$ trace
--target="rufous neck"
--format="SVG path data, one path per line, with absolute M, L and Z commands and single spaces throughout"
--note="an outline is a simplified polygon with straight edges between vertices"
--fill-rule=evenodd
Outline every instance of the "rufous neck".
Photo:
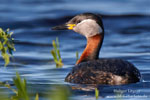
M 103 33 L 99 34 L 98 34 L 94 36 L 87 38 L 87 43 L 86 47 L 83 52 L 80 58 L 76 63 L 77 64 L 82 63 L 80 62 L 85 62 L 90 60 L 94 60 L 98 59 L 100 49 L 103 41 L 104 35 Z

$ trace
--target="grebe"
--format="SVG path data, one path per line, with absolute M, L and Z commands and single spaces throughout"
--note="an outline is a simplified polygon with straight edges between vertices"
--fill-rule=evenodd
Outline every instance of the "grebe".
M 118 85 L 139 82 L 141 77 L 139 70 L 132 64 L 130 62 L 119 59 L 98 59 L 100 49 L 103 42 L 104 34 L 104 30 L 102 21 L 100 16 L 92 13 L 84 13 L 79 15 L 78 15 L 73 18 L 65 24 L 64 25 L 60 25 L 52 28 L 52 30 L 66 30 L 64 29 L 72 30 L 86 37 L 87 41 L 87 45 L 80 58 L 76 63 L 71 72 L 66 76 L 65 81 L 68 82 L 82 84 L 99 84 Z

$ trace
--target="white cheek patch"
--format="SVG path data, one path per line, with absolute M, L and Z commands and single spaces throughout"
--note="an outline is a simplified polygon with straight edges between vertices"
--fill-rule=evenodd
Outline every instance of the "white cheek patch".
M 74 29 L 74 31 L 79 33 L 85 36 L 86 37 L 91 37 L 95 35 L 99 34 L 103 32 L 103 29 L 97 24 L 95 20 L 89 19 L 85 19 L 87 20 L 84 20 L 78 24 L 77 23 L 76 27 L 74 27 L 73 31 Z

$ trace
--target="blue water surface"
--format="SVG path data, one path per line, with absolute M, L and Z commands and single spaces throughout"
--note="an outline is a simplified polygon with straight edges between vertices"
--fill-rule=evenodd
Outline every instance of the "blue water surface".
M 99 86 L 100 94 L 99 100 L 116 100 L 117 96 L 115 91 L 123 91 L 123 94 L 121 94 L 123 100 L 150 100 L 150 34 L 150 0 L 97 0 L 93 1 L 89 0 L 77 0 L 73 1 L 69 0 L 0 0 L 0 27 L 6 30 L 8 27 L 14 33 L 16 52 L 13 53 L 14 58 L 12 59 L 10 64 L 6 67 L 4 67 L 4 62 L 2 58 L 0 58 L 0 81 L 12 83 L 12 79 L 15 75 L 17 70 L 23 78 L 24 76 L 27 80 L 27 82 L 30 86 L 30 89 L 34 90 L 35 93 L 39 93 L 43 94 L 50 90 L 46 87 L 50 87 L 55 84 L 61 84 L 69 86 L 72 86 L 72 84 L 64 82 L 64 79 L 74 65 L 76 61 L 76 51 L 78 51 L 80 56 L 86 44 L 86 39 L 82 36 L 72 31 L 52 31 L 50 28 L 53 26 L 58 25 L 64 23 L 77 14 L 85 12 L 90 12 L 100 14 L 102 15 L 105 31 L 105 37 L 102 49 L 101 48 L 100 58 L 120 58 L 132 62 L 140 71 L 142 75 L 141 82 L 133 84 L 124 85 L 118 86 Z M 52 41 L 57 37 L 59 38 L 60 46 L 60 50 L 64 65 L 63 68 L 56 68 L 52 55 L 49 53 L 52 48 Z M 73 96 L 71 97 L 73 100 L 77 100 L 81 99 L 86 100 L 95 100 L 94 91 L 92 90 L 73 90 Z M 42 100 L 46 99 L 41 97 Z

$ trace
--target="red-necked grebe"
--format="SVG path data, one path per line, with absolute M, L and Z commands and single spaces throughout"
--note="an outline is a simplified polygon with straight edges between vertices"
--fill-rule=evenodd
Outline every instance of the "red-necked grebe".
M 95 14 L 89 13 L 84 13 L 79 15 L 78 15 L 73 18 L 65 24 L 63 25 L 58 26 L 51 28 L 54 30 L 63 30 L 65 29 L 72 30 L 86 37 L 87 41 L 87 44 L 85 49 L 80 58 L 76 63 L 72 70 L 67 76 L 65 79 L 66 83 L 67 82 L 82 84 L 101 84 L 118 85 L 122 84 L 135 83 L 140 81 L 140 77 L 141 77 L 139 70 L 132 64 L 130 62 L 119 59 L 98 59 L 100 49 L 103 41 L 104 35 L 104 30 L 102 21 L 100 16 Z

